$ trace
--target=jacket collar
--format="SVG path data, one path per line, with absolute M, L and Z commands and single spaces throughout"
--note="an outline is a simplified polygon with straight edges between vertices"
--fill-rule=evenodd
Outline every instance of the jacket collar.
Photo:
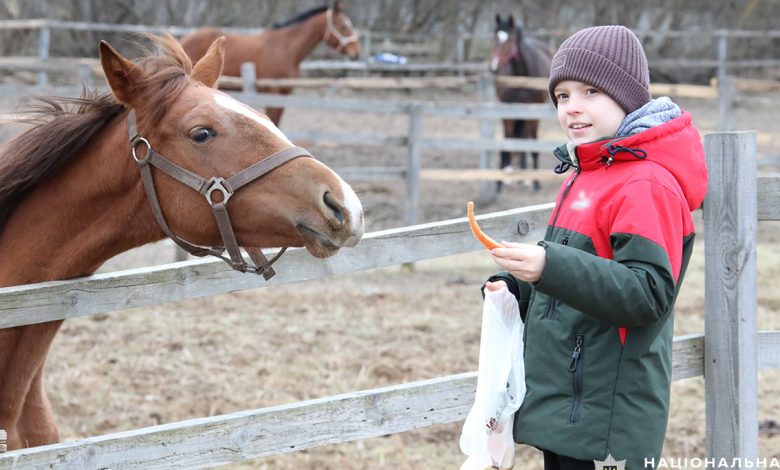
M 699 207 L 706 193 L 707 183 L 707 174 L 703 148 L 700 135 L 692 123 L 690 114 L 683 111 L 681 115 L 665 123 L 639 133 L 627 136 L 607 138 L 575 147 L 576 162 L 572 161 L 565 145 L 556 148 L 553 153 L 561 163 L 555 169 L 556 173 L 563 173 L 573 166 L 582 172 L 594 171 L 624 162 L 651 161 L 663 167 L 673 175 L 680 185 L 688 201 L 691 210 Z

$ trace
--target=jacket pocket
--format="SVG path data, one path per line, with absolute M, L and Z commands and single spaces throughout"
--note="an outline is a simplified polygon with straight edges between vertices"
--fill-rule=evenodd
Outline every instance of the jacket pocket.
M 572 374 L 573 394 L 573 401 L 569 419 L 569 423 L 574 423 L 578 422 L 580 415 L 580 410 L 582 401 L 583 387 L 583 369 L 584 347 L 584 335 L 576 335 L 574 347 L 571 354 L 571 360 L 569 366 L 569 370 Z
M 552 318 L 556 308 L 558 304 L 558 300 L 552 297 L 548 297 L 548 303 L 543 318 L 546 319 L 550 319 Z

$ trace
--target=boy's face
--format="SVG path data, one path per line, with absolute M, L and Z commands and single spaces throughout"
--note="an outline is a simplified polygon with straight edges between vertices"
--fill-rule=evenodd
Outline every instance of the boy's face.
M 578 81 L 566 80 L 557 84 L 554 90 L 554 94 L 558 101 L 557 114 L 560 126 L 568 138 L 576 145 L 594 141 L 604 137 L 614 136 L 626 115 L 620 105 L 610 97 L 593 86 Z

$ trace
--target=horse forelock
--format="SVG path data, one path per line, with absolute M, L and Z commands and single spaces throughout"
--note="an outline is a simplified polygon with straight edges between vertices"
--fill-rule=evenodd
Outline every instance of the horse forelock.
M 135 62 L 144 72 L 142 77 L 137 83 L 133 84 L 134 93 L 140 96 L 144 96 L 144 105 L 137 110 L 139 129 L 148 129 L 160 122 L 167 111 L 189 84 L 189 76 L 193 68 L 192 62 L 178 41 L 168 33 L 161 35 L 145 35 L 157 48 Z

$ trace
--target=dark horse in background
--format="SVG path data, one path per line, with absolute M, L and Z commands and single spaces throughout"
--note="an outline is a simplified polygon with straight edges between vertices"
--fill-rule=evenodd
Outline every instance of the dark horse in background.
M 199 29 L 181 38 L 181 45 L 192 60 L 196 61 L 204 55 L 213 41 L 220 36 L 226 37 L 223 74 L 229 76 L 241 76 L 241 63 L 248 62 L 255 62 L 256 78 L 300 78 L 300 64 L 313 50 L 322 41 L 333 50 L 354 60 L 358 59 L 361 53 L 361 48 L 358 37 L 340 2 L 335 2 L 331 5 L 319 7 L 306 11 L 286 21 L 274 24 L 269 28 L 252 35 L 241 35 L 222 32 L 216 28 L 205 28 Z M 274 108 L 268 107 L 265 114 L 278 126 L 284 108 Z M 261 92 L 282 94 L 286 95 L 292 93 L 292 87 L 269 87 L 256 89 Z
M 504 20 L 497 13 L 495 26 L 494 45 L 491 57 L 490 71 L 498 75 L 537 77 L 549 77 L 552 52 L 542 43 L 536 39 L 525 37 L 511 14 Z M 509 103 L 545 103 L 548 99 L 547 91 L 509 87 L 497 83 L 496 88 L 498 101 Z M 505 138 L 537 139 L 539 120 L 514 120 L 504 119 L 503 124 Z M 500 163 L 502 170 L 512 166 L 512 152 L 502 151 Z M 527 169 L 527 152 L 519 152 L 520 169 Z M 532 152 L 534 170 L 538 168 L 538 152 Z M 533 181 L 534 189 L 538 190 L 540 186 L 539 181 Z M 497 189 L 501 189 L 502 183 L 499 181 Z

